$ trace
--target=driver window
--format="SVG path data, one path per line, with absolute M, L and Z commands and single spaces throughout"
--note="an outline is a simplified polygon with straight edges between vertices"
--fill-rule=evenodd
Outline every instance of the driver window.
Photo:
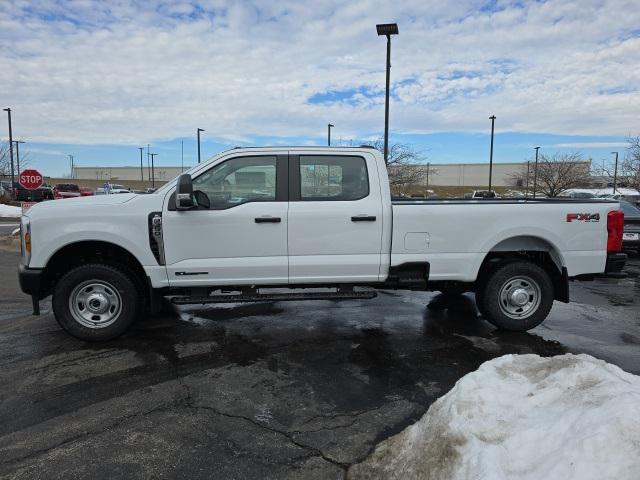
M 252 202 L 275 201 L 276 195 L 276 156 L 253 156 L 251 157 L 240 157 L 228 160 L 216 166 L 193 180 L 193 186 L 194 194 L 197 200 L 200 192 L 208 197 L 209 209 L 227 209 L 245 203 Z

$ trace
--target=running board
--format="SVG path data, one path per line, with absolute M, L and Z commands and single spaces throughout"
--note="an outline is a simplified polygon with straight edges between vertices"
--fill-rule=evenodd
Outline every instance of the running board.
M 307 300 L 360 299 L 371 299 L 377 296 L 377 291 L 361 291 L 355 292 L 352 291 L 348 292 L 308 292 L 260 294 L 243 294 L 223 295 L 201 296 L 181 296 L 173 297 L 169 300 L 174 304 L 178 305 L 197 304 L 232 303 L 269 301 L 290 301 Z

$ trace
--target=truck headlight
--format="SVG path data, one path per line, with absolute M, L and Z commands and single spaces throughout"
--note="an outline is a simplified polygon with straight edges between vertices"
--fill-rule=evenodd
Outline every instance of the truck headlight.
M 21 218 L 20 230 L 21 238 L 21 251 L 22 263 L 26 266 L 28 266 L 30 261 L 32 248 L 31 239 L 31 227 L 29 218 L 23 215 Z

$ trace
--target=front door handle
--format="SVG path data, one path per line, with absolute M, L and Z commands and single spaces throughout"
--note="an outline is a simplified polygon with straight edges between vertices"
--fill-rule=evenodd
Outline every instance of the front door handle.
M 257 217 L 254 219 L 256 224 L 257 223 L 279 223 L 281 222 L 281 218 L 279 217 Z
M 356 216 L 352 216 L 351 219 L 352 222 L 371 221 L 376 221 L 376 216 L 360 215 Z

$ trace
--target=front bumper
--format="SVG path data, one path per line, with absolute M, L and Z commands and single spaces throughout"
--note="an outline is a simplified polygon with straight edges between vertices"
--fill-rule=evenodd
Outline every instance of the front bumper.
M 46 294 L 46 288 L 47 286 L 44 277 L 44 269 L 31 269 L 20 264 L 18 268 L 18 273 L 20 288 L 25 293 L 32 296 L 36 296 L 40 298 Z

